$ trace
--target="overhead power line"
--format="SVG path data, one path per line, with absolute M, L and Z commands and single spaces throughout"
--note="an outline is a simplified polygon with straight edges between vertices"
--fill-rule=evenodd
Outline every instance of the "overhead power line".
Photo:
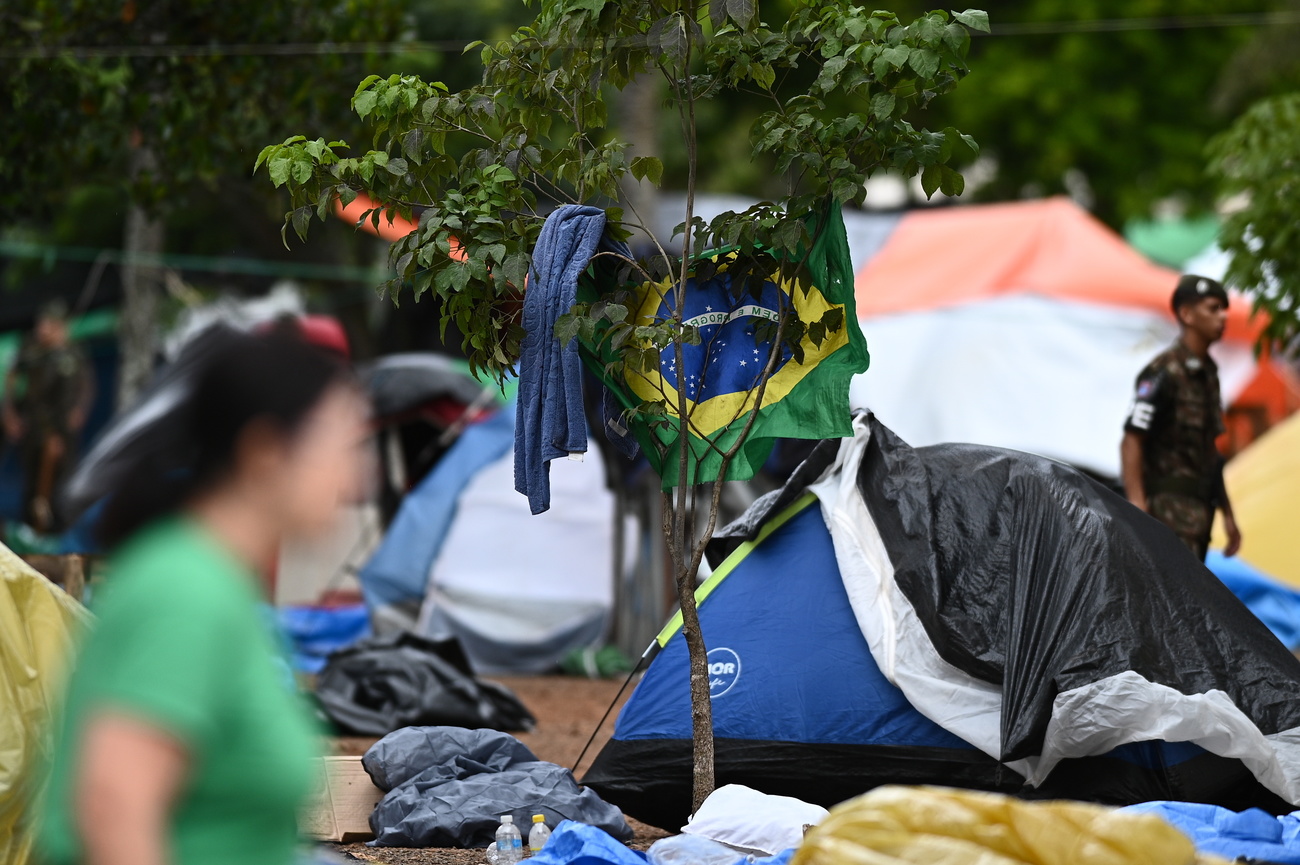
M 79 59 L 197 57 L 303 56 L 414 53 L 461 53 L 468 43 L 457 40 L 436 41 L 271 43 L 181 45 L 31 46 L 0 47 L 0 59 L 50 59 L 64 57 Z M 991 36 L 1032 36 L 1149 31 L 1166 31 L 1300 25 L 1300 11 L 1273 12 L 1051 21 L 993 22 Z

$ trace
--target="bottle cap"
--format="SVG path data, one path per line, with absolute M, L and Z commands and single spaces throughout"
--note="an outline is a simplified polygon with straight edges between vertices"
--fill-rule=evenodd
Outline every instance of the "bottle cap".
M 500 819 L 502 823 L 513 823 L 513 815 L 502 815 Z
M 540 814 L 535 814 L 532 818 L 532 823 L 544 823 L 545 819 L 544 815 Z

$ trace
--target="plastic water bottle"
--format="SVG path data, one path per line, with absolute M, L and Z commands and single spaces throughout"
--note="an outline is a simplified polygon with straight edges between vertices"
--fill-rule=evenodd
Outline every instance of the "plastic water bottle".
M 523 859 L 522 838 L 518 828 L 514 825 L 513 815 L 501 815 L 500 825 L 495 834 L 496 841 L 497 861 L 500 865 L 514 865 Z
M 540 814 L 535 814 L 532 818 L 532 827 L 529 834 L 529 848 L 532 853 L 536 853 L 544 847 L 550 836 L 551 832 L 546 824 L 544 815 Z

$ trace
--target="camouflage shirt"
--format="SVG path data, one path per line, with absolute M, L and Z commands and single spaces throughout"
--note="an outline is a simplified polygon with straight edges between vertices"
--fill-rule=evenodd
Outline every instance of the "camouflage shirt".
M 20 394 L 16 400 L 18 410 L 32 430 L 39 435 L 66 434 L 69 417 L 81 399 L 86 386 L 87 362 L 81 351 L 74 346 L 46 348 L 28 342 L 20 350 L 14 364 Z
M 1217 366 L 1211 358 L 1200 359 L 1179 341 L 1151 361 L 1138 376 L 1133 403 L 1124 430 L 1143 434 L 1143 475 L 1148 494 L 1155 494 L 1172 481 L 1185 487 L 1196 485 L 1202 487 L 1204 500 L 1208 501 L 1214 493 L 1221 467 L 1214 441 L 1224 431 Z

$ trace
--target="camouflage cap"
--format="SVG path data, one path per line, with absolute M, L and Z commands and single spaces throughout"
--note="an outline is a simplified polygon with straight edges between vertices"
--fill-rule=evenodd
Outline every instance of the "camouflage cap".
M 1180 279 L 1173 293 L 1171 300 L 1171 305 L 1175 315 L 1181 307 L 1198 302 L 1208 297 L 1214 297 L 1220 300 L 1226 308 L 1229 303 L 1228 295 L 1223 285 L 1216 280 L 1206 277 L 1190 274 L 1184 274 Z

